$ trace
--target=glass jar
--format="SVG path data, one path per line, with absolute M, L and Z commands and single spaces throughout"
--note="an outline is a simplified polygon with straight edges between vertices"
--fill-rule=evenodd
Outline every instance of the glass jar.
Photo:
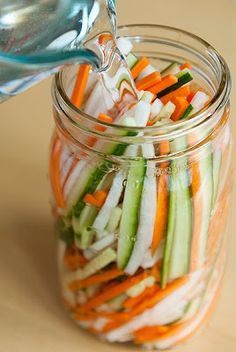
M 104 122 L 96 121 L 72 105 L 69 98 L 77 70 L 74 66 L 66 68 L 56 76 L 53 86 L 54 114 L 56 126 L 51 145 L 50 174 L 53 198 L 52 203 L 58 236 L 58 261 L 64 301 L 72 318 L 82 327 L 110 342 L 132 342 L 149 348 L 164 349 L 172 347 L 189 338 L 208 318 L 215 304 L 223 274 L 226 254 L 225 242 L 232 189 L 232 165 L 231 161 L 232 143 L 229 121 L 229 97 L 231 86 L 229 70 L 224 60 L 209 44 L 193 35 L 171 27 L 143 25 L 133 25 L 120 28 L 120 35 L 128 37 L 134 43 L 134 51 L 139 55 L 148 56 L 155 66 L 161 69 L 174 60 L 179 63 L 187 60 L 192 63 L 195 79 L 212 97 L 211 102 L 201 111 L 188 120 L 183 120 L 167 126 L 140 128 L 109 125 Z M 97 203 L 92 206 L 86 202 L 86 196 L 96 194 Z

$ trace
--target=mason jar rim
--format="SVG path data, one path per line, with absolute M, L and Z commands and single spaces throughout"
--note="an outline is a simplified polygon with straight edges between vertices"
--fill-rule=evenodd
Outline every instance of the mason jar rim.
M 113 137 L 118 138 L 117 132 L 121 130 L 128 130 L 138 133 L 128 137 L 129 142 L 135 143 L 135 139 L 137 139 L 137 134 L 150 137 L 156 141 L 174 138 L 178 135 L 189 133 L 196 127 L 208 121 L 209 119 L 226 105 L 229 99 L 232 85 L 231 80 L 231 76 L 229 68 L 226 62 L 219 52 L 206 41 L 200 37 L 190 32 L 171 26 L 151 24 L 128 24 L 117 27 L 120 30 L 139 28 L 153 28 L 163 30 L 167 30 L 181 34 L 183 34 L 201 44 L 208 50 L 208 53 L 214 61 L 214 64 L 220 69 L 221 77 L 218 87 L 213 97 L 208 104 L 200 111 L 192 115 L 190 119 L 177 121 L 169 125 L 142 127 L 124 126 L 117 124 L 113 124 L 98 120 L 78 108 L 72 103 L 63 86 L 62 73 L 63 75 L 63 69 L 55 75 L 52 92 L 54 103 L 56 103 L 73 125 L 81 130 L 88 132 L 88 127 L 75 120 L 78 115 L 84 119 L 84 122 L 93 123 L 96 121 L 96 124 L 107 128 L 107 132 L 100 132 L 99 129 L 89 130 L 90 134 L 96 137 L 111 139 Z M 138 38 L 142 37 L 145 38 L 145 35 L 137 36 L 129 36 Z M 124 142 L 127 137 L 121 137 Z M 180 45 L 185 43 L 178 42 L 179 46 Z M 156 35 L 152 38 L 158 38 Z M 141 139 L 138 137 L 139 143 Z M 163 127 L 165 130 L 163 133 Z

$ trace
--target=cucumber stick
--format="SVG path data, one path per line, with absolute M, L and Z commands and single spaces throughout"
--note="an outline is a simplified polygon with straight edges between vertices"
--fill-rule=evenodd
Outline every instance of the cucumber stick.
M 99 210 L 95 207 L 86 205 L 82 211 L 80 217 L 78 218 L 73 216 L 72 220 L 72 224 L 75 235 L 80 248 L 82 249 L 86 249 L 90 244 L 95 232 L 92 230 L 90 228 Z
M 186 84 L 193 80 L 193 77 L 191 73 L 190 72 L 186 72 L 178 78 L 178 82 L 167 88 L 163 90 L 159 93 L 157 94 L 157 98 L 160 98 L 176 90 Z
M 174 62 L 173 62 L 164 69 L 161 72 L 162 77 L 164 75 L 169 75 L 169 74 L 173 75 L 177 74 L 180 70 L 178 63 Z
M 170 197 L 167 232 L 165 244 L 161 280 L 161 284 L 163 288 L 166 286 L 167 282 L 188 273 L 189 268 L 190 254 L 190 248 L 192 232 L 192 210 L 191 197 L 189 185 L 189 176 L 186 167 L 187 159 L 183 157 L 171 162 L 172 173 L 170 176 Z M 171 147 L 172 151 L 177 151 L 184 150 L 187 146 L 186 138 L 184 136 L 173 141 Z
M 122 210 L 120 207 L 116 207 L 112 209 L 111 208 L 110 217 L 108 221 L 107 226 L 106 228 L 108 232 L 113 233 L 114 233 L 116 229 L 117 229 L 121 218 Z
M 195 202 L 197 207 L 201 206 L 201 212 L 202 216 L 198 234 L 198 259 L 196 264 L 198 268 L 204 264 L 206 255 L 207 242 L 208 236 L 208 232 L 210 221 L 213 203 L 214 186 L 213 181 L 213 170 L 212 145 L 207 145 L 203 150 L 201 155 L 199 155 L 199 166 L 200 180 L 201 184 L 199 192 L 199 196 L 201 199 L 202 204 L 199 204 L 199 199 L 197 194 L 192 201 Z
M 139 60 L 133 53 L 131 53 L 126 57 L 126 61 L 130 69 L 131 69 L 136 65 Z
M 192 232 L 192 208 L 190 192 L 189 185 L 188 173 L 184 170 L 179 172 L 176 182 L 177 189 L 176 190 L 177 194 L 176 199 L 176 217 L 174 238 L 173 240 L 171 254 L 169 272 L 169 281 L 180 277 L 183 275 L 188 273 L 189 268 L 190 252 L 190 248 Z
M 128 262 L 133 250 L 136 239 L 136 235 L 138 227 L 139 217 L 139 212 L 141 200 L 143 186 L 146 169 L 146 163 L 145 159 L 141 158 L 140 159 L 132 162 L 128 173 L 127 182 L 124 197 L 120 227 L 118 242 L 118 247 L 117 260 L 119 268 L 125 268 Z
M 114 250 L 110 248 L 105 249 L 105 250 L 95 257 L 89 262 L 81 269 L 77 269 L 75 273 L 75 277 L 79 280 L 82 280 L 94 274 L 116 260 L 116 254 Z

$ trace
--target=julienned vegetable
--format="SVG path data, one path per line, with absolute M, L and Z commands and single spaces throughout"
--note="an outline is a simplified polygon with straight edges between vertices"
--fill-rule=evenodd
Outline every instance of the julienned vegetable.
M 194 67 L 188 62 L 172 62 L 160 72 L 147 57 L 139 57 L 132 52 L 132 45 L 128 39 L 120 38 L 117 44 L 126 59 L 136 86 L 139 101 L 130 100 L 129 105 L 117 112 L 117 108 L 108 109 L 113 103 L 109 96 L 105 97 L 99 81 L 89 65 L 80 65 L 71 99 L 77 107 L 94 116 L 94 128 L 98 133 L 110 132 L 117 123 L 125 128 L 114 137 L 134 137 L 141 140 L 137 145 L 124 142 L 104 142 L 88 135 L 86 140 L 90 149 L 96 148 L 100 154 L 110 156 L 99 162 L 96 156 L 74 158 L 57 136 L 53 141 L 51 158 L 50 175 L 55 202 L 60 248 L 60 264 L 64 299 L 72 315 L 80 325 L 112 342 L 132 341 L 150 348 L 169 348 L 191 335 L 208 316 L 218 288 L 224 260 L 221 248 L 223 231 L 228 209 L 227 204 L 230 190 L 228 178 L 229 162 L 226 154 L 230 141 L 224 136 L 222 145 L 216 147 L 210 138 L 196 153 L 184 153 L 194 147 L 196 140 L 205 141 L 212 132 L 199 128 L 197 133 L 174 136 L 169 140 L 162 140 L 156 145 L 154 138 L 154 127 L 164 131 L 170 126 L 189 120 L 205 108 L 211 100 L 211 94 L 200 86 L 194 75 Z M 124 72 L 119 72 L 112 78 L 114 86 L 119 87 L 122 96 L 129 94 L 129 83 Z M 146 126 L 149 133 L 149 143 L 143 143 L 143 130 Z M 114 167 L 116 156 L 125 158 L 125 164 Z

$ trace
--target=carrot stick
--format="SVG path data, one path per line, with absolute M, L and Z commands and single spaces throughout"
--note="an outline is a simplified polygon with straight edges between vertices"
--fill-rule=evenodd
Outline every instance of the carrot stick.
M 64 258 L 64 263 L 66 267 L 72 270 L 74 270 L 78 269 L 78 268 L 83 266 L 87 263 L 87 259 L 81 255 L 77 253 L 74 253 L 74 254 L 67 251 L 66 252 Z
M 169 198 L 168 187 L 168 176 L 163 174 L 159 178 L 157 193 L 157 201 L 156 218 L 154 228 L 152 247 L 152 253 L 154 254 L 160 242 L 164 236 L 165 234 L 168 217 Z M 160 144 L 160 155 L 165 155 L 169 153 L 170 149 L 169 142 L 164 142 Z M 167 166 L 166 163 L 162 163 L 161 168 L 164 168 L 163 169 Z
M 134 307 L 142 301 L 149 296 L 154 294 L 156 292 L 157 288 L 156 284 L 151 287 L 149 287 L 144 290 L 141 294 L 136 297 L 132 297 L 127 299 L 123 304 L 124 307 L 128 309 L 134 308 Z
M 78 108 L 82 108 L 81 107 L 83 103 L 84 95 L 88 79 L 91 66 L 87 64 L 81 64 L 78 71 L 75 86 L 73 91 L 71 100 L 74 105 Z
M 161 100 L 164 105 L 168 103 L 169 101 L 173 101 L 174 98 L 183 96 L 184 97 L 188 97 L 190 93 L 190 87 L 187 85 L 185 85 L 170 93 L 161 98 Z
M 161 175 L 159 179 L 158 186 L 157 203 L 156 216 L 154 228 L 152 247 L 152 253 L 154 254 L 165 234 L 168 216 L 169 197 L 168 194 L 168 180 L 167 175 Z
M 101 332 L 105 333 L 115 329 L 119 327 L 123 324 L 123 322 L 117 321 L 110 321 L 112 322 L 108 322 L 103 328 Z
M 99 41 L 98 39 L 100 45 L 104 45 L 109 41 L 113 39 L 112 35 L 107 33 L 103 33 L 105 34 L 101 34 L 99 37 Z
M 142 343 L 148 342 L 157 339 L 161 335 L 168 332 L 169 331 L 169 327 L 167 326 L 146 326 L 134 332 L 135 339 L 135 343 L 139 344 Z
M 96 191 L 95 191 L 93 195 L 95 199 L 96 199 L 99 205 L 99 207 L 103 207 L 102 206 L 104 203 L 106 199 L 108 194 L 106 194 L 108 193 L 102 190 L 98 190 Z
M 186 110 L 189 104 L 186 98 L 184 97 L 177 97 L 172 100 L 173 103 L 176 107 L 174 112 L 171 117 L 172 120 L 175 121 L 179 120 Z
M 154 94 L 158 94 L 159 93 L 165 89 L 173 85 L 178 82 L 178 80 L 176 76 L 172 75 L 168 75 L 164 77 L 163 77 L 162 81 L 161 81 L 147 90 Z
M 161 76 L 159 72 L 154 72 L 139 80 L 136 84 L 136 88 L 139 90 L 148 90 L 146 89 L 150 88 L 156 84 L 161 81 Z
M 108 290 L 104 288 L 104 291 L 96 295 L 92 298 L 86 303 L 82 305 L 81 304 L 80 310 L 81 312 L 85 312 L 92 309 L 97 307 L 107 301 L 123 293 L 128 289 L 133 286 L 137 284 L 144 279 L 149 276 L 148 272 L 145 271 L 140 274 L 136 275 L 137 276 L 130 277 L 123 282 L 118 284 L 112 288 Z
M 57 138 L 54 142 L 52 148 L 50 166 L 50 176 L 51 186 L 53 190 L 54 195 L 57 207 L 62 208 L 64 208 L 65 204 L 65 202 L 63 196 L 62 188 L 60 178 L 60 161 L 62 148 L 61 143 L 61 141 Z
M 190 104 L 191 102 L 194 97 L 196 93 L 194 92 L 192 92 L 188 94 L 187 99 L 187 100 Z M 186 86 L 184 87 L 188 87 L 190 86 Z
M 112 117 L 109 116 L 105 114 L 101 113 L 98 118 L 99 120 L 105 122 L 110 123 L 114 122 L 113 121 Z
M 123 275 L 124 274 L 123 271 L 115 268 L 114 268 L 105 272 L 91 276 L 89 278 L 82 280 L 76 280 L 72 282 L 69 286 L 70 290 L 75 291 L 76 291 L 82 288 L 85 288 L 91 285 L 100 284 L 117 278 L 118 277 Z
M 131 69 L 131 73 L 134 79 L 136 79 L 139 75 L 150 63 L 149 59 L 145 57 L 144 57 L 142 58 L 141 58 L 137 64 Z
M 152 268 L 150 273 L 152 277 L 153 276 L 156 280 L 156 282 L 159 282 L 160 280 L 160 264 L 158 261 Z
M 101 125 L 96 124 L 94 127 L 94 129 L 100 132 L 105 132 L 106 131 L 106 127 Z
M 84 202 L 91 205 L 98 207 L 99 207 L 99 201 L 97 201 L 97 199 L 91 194 L 86 194 L 83 199 Z
M 191 70 L 192 69 L 192 65 L 188 62 L 186 62 L 180 66 L 180 70 L 182 70 L 186 69 L 186 68 Z
M 148 120 L 146 127 L 147 126 L 153 126 L 153 125 L 155 122 L 156 121 Z

